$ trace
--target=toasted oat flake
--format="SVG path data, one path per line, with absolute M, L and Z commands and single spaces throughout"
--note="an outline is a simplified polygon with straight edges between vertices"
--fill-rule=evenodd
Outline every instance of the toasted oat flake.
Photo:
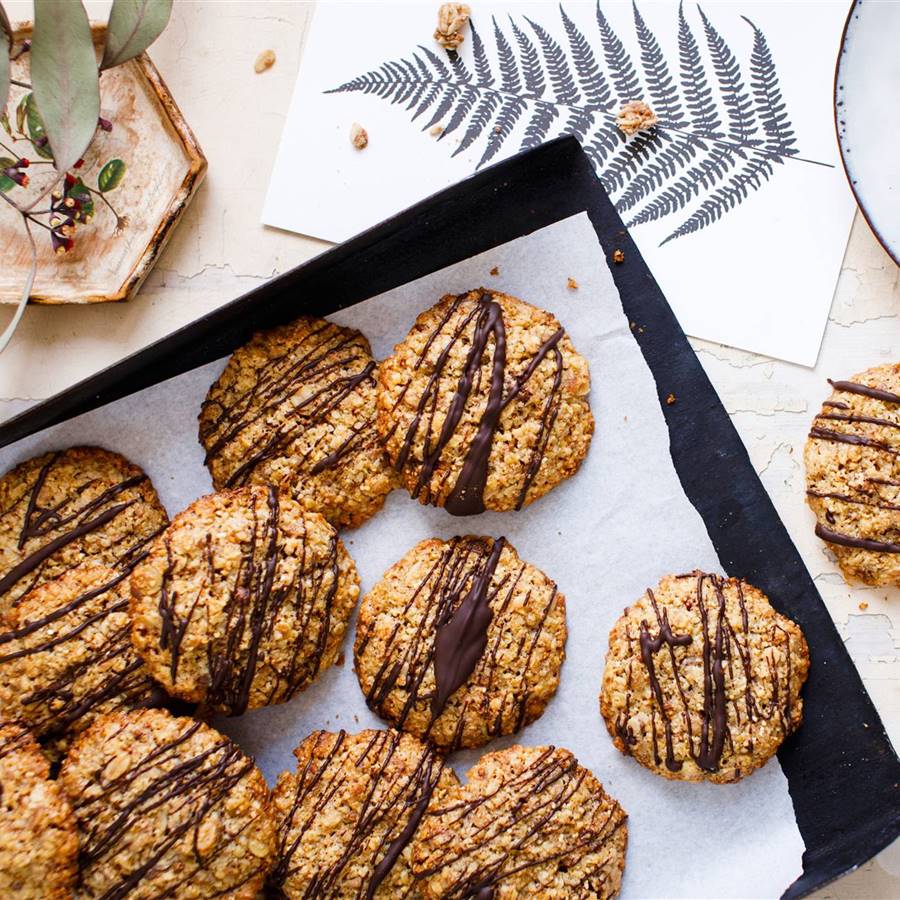
M 470 8 L 467 4 L 449 2 L 441 5 L 438 12 L 438 24 L 434 34 L 434 39 L 444 48 L 450 50 L 456 50 L 463 42 L 465 38 L 463 32 L 469 20 Z
M 498 276 L 500 271 L 498 266 L 495 266 L 490 269 L 490 275 L 494 276 Z
M 631 136 L 641 131 L 647 130 L 657 124 L 658 118 L 649 105 L 639 100 L 634 100 L 623 104 L 616 117 L 616 125 L 626 136 Z
M 578 290 L 579 285 L 577 281 L 571 277 L 567 277 L 567 285 L 568 289 L 573 290 Z
M 621 264 L 625 260 L 624 252 L 620 249 L 615 249 L 612 255 L 613 262 L 616 264 Z
M 350 130 L 350 139 L 353 146 L 360 150 L 366 148 L 368 144 L 368 135 L 366 129 L 362 127 L 359 123 L 353 123 Z
M 261 73 L 272 67 L 276 61 L 276 56 L 274 50 L 268 49 L 261 52 L 257 57 L 254 64 L 254 69 L 256 73 Z
M 433 126 L 429 131 L 429 134 L 434 137 L 440 136 L 443 132 L 443 126 L 438 124 Z

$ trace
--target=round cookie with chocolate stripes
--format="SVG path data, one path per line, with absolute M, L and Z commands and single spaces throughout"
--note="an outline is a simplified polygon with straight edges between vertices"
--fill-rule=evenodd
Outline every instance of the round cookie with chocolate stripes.
M 359 525 L 378 511 L 396 482 L 375 430 L 376 365 L 367 340 L 360 332 L 305 315 L 287 325 L 256 334 L 250 342 L 234 352 L 221 376 L 211 387 L 200 413 L 200 439 L 206 451 L 206 462 L 217 490 L 251 484 L 276 484 L 308 509 L 320 513 L 336 527 Z
M 76 739 L 61 770 L 60 781 L 73 807 L 80 847 L 79 897 L 146 899 L 163 897 L 198 898 L 226 897 L 254 900 L 274 860 L 275 829 L 266 782 L 252 761 L 235 744 L 209 726 L 189 718 L 177 718 L 160 709 L 103 715 Z
M 588 451 L 595 423 L 588 402 L 590 380 L 587 361 L 576 352 L 563 327 L 552 314 L 508 295 L 483 289 L 446 297 L 418 317 L 413 328 L 379 369 L 377 425 L 390 459 L 412 496 L 456 515 L 519 509 L 539 498 L 576 471 Z
M 298 763 L 296 773 L 282 773 L 273 792 L 273 805 L 278 825 L 278 861 L 269 879 L 273 893 L 290 899 L 347 897 L 388 898 L 417 896 L 410 867 L 411 841 L 429 802 L 440 802 L 446 790 L 457 783 L 456 777 L 432 746 L 394 730 L 368 730 L 355 734 L 315 731 L 294 750 Z
M 804 452 L 807 481 L 807 500 L 817 519 L 816 534 L 829 544 L 846 579 L 857 579 L 870 585 L 900 585 L 900 364 L 887 364 L 855 375 L 848 381 L 830 381 L 833 391 L 814 420 Z
M 74 821 L 68 800 L 57 782 L 50 780 L 49 762 L 29 732 L 17 724 L 0 723 L 0 897 L 22 900 L 70 900 L 78 872 L 78 844 Z
M 151 675 L 172 695 L 230 714 L 289 700 L 335 661 L 359 592 L 359 579 L 353 562 L 331 524 L 272 487 L 252 486 L 203 496 L 178 515 L 131 574 L 132 641 Z
M 515 746 L 485 755 L 466 774 L 466 783 L 449 789 L 443 797 L 433 799 L 413 840 L 413 873 L 426 900 L 477 898 L 481 900 L 509 900 L 529 896 L 547 898 L 612 898 L 619 892 L 624 868 L 627 839 L 626 813 L 588 769 L 581 767 L 571 752 L 562 748 Z
M 146 473 L 118 454 L 96 447 L 78 447 L 51 452 L 22 463 L 0 478 L 0 614 L 6 613 L 26 592 L 87 561 L 127 570 L 141 556 L 150 540 L 165 528 L 168 518 Z
M 162 704 L 166 696 L 149 676 L 130 639 L 128 573 L 87 564 L 68 571 L 54 581 L 44 583 L 23 596 L 9 614 L 0 633 L 0 717 L 11 718 L 27 726 L 55 759 L 63 755 L 71 739 L 99 715 L 119 710 Z
M 724 783 L 737 781 L 765 764 L 802 721 L 801 689 L 809 668 L 808 647 L 799 626 L 774 610 L 760 589 L 741 581 L 696 571 L 688 574 L 668 576 L 625 610 L 611 631 L 600 699 L 601 712 L 616 747 L 652 771 L 669 779 Z
M 392 567 L 365 597 L 360 608 L 354 651 L 356 673 L 370 708 L 397 728 L 430 740 L 444 750 L 480 746 L 497 736 L 512 734 L 539 717 L 557 689 L 567 636 L 564 596 L 543 572 L 521 559 L 507 540 L 468 536 L 445 540 L 423 540 Z

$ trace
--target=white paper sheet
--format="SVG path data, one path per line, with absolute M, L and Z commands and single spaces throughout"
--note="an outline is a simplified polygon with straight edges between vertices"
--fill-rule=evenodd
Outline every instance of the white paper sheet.
M 383 358 L 406 333 L 416 315 L 443 295 L 485 283 L 553 310 L 566 327 L 577 349 L 589 359 L 597 430 L 590 453 L 576 476 L 521 512 L 457 519 L 438 509 L 424 507 L 395 490 L 383 511 L 361 528 L 343 535 L 361 575 L 363 591 L 370 589 L 390 565 L 422 538 L 463 533 L 505 535 L 524 558 L 550 574 L 567 598 L 569 637 L 559 691 L 541 718 L 517 736 L 490 743 L 488 750 L 518 742 L 531 745 L 553 743 L 570 748 L 629 812 L 629 846 L 622 897 L 776 897 L 800 874 L 803 843 L 797 828 L 785 778 L 776 759 L 738 785 L 672 783 L 652 774 L 615 750 L 599 715 L 598 696 L 609 629 L 624 607 L 665 574 L 698 568 L 721 570 L 702 521 L 682 491 L 669 456 L 667 432 L 652 377 L 631 334 L 595 232 L 583 213 L 343 311 L 333 319 L 362 329 Z M 129 397 L 0 451 L 0 471 L 40 451 L 77 443 L 99 443 L 124 453 L 147 470 L 172 515 L 211 488 L 196 434 L 196 417 L 206 390 L 224 364 L 220 361 Z M 294 768 L 291 751 L 311 730 L 376 728 L 380 722 L 367 708 L 352 669 L 353 622 L 345 643 L 347 662 L 324 673 L 307 691 L 287 704 L 216 723 L 255 757 L 271 783 L 284 768 Z M 453 764 L 461 775 L 482 750 L 455 754 Z M 569 275 L 579 282 L 577 292 L 566 288 Z
M 685 22 L 694 40 L 720 125 L 704 131 L 695 114 L 698 79 L 682 70 L 677 1 L 639 0 L 642 22 L 655 38 L 666 73 L 648 61 L 638 39 L 632 3 L 602 1 L 601 9 L 633 65 L 635 88 L 616 88 L 616 63 L 609 63 L 593 3 L 563 0 L 564 13 L 584 37 L 610 88 L 613 113 L 623 99 L 645 99 L 659 112 L 666 149 L 677 143 L 686 151 L 680 162 L 648 151 L 636 158 L 620 184 L 603 178 L 626 223 L 682 179 L 691 185 L 691 199 L 663 219 L 633 226 L 633 235 L 688 334 L 810 366 L 815 365 L 855 207 L 838 155 L 832 101 L 834 65 L 847 8 L 845 0 L 810 3 L 793 0 L 710 0 L 700 5 L 717 37 L 708 38 L 698 5 L 684 3 Z M 476 170 L 494 133 L 503 98 L 537 94 L 526 87 L 520 61 L 518 90 L 502 89 L 494 18 L 520 60 L 513 21 L 534 48 L 543 80 L 541 96 L 557 113 L 544 139 L 578 128 L 569 115 L 590 104 L 557 3 L 471 3 L 494 84 L 475 88 L 469 113 L 454 131 L 435 138 L 426 129 L 440 102 L 439 98 L 413 122 L 413 86 L 386 97 L 373 85 L 327 94 L 390 61 L 419 59 L 428 67 L 427 49 L 446 61 L 444 51 L 432 39 L 437 3 L 323 3 L 317 6 L 262 215 L 263 223 L 333 241 L 343 240 Z M 772 121 L 763 122 L 766 86 L 781 93 L 767 95 L 794 142 L 786 155 L 775 153 L 757 191 L 749 187 L 745 166 L 761 159 L 758 148 L 770 146 Z M 707 228 L 660 245 L 679 226 L 717 195 L 719 213 Z M 573 82 L 568 88 L 546 60 L 531 20 L 558 44 Z M 531 100 L 491 163 L 521 149 L 535 102 Z M 664 127 L 665 109 L 653 93 L 670 76 L 681 127 Z M 483 99 L 494 91 L 498 100 L 478 138 L 463 150 L 464 140 Z M 628 186 L 653 170 L 655 179 L 646 197 L 626 210 Z M 762 33 L 775 68 L 763 77 L 751 23 Z M 368 130 L 369 147 L 356 151 L 347 136 L 354 121 Z M 710 158 L 726 152 L 735 165 L 720 177 L 710 173 Z M 581 139 L 587 148 L 612 115 L 598 115 Z M 438 120 L 448 129 L 469 87 L 462 85 L 452 106 Z M 474 74 L 472 34 L 460 49 L 464 65 Z M 718 75 L 709 42 L 724 41 L 718 61 L 731 75 Z M 378 76 L 386 79 L 419 77 L 395 70 Z M 732 123 L 735 104 L 745 111 L 740 127 Z M 709 131 L 725 136 L 722 143 L 707 140 Z M 621 143 L 614 152 L 626 159 Z

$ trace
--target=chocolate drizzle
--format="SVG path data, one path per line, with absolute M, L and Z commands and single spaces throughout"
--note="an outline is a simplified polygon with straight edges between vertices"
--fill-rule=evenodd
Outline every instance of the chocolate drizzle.
M 573 891 L 573 896 L 613 896 L 617 893 L 625 842 L 620 832 L 626 820 L 625 812 L 595 784 L 584 785 L 589 773 L 579 765 L 570 752 L 550 747 L 528 749 L 529 759 L 500 775 L 493 772 L 490 781 L 441 807 L 431 804 L 424 821 L 438 819 L 437 828 L 425 832 L 417 849 L 415 875 L 418 880 L 440 877 L 441 897 L 451 900 L 492 898 L 506 881 L 514 895 L 516 888 L 532 878 L 536 884 L 552 885 L 557 871 L 577 872 L 584 891 Z M 603 848 L 613 844 L 618 847 L 604 857 Z M 432 844 L 431 832 L 441 836 Z
M 884 403 L 900 404 L 900 395 L 888 391 L 865 385 L 849 381 L 834 381 L 828 378 L 828 383 L 837 391 L 855 394 L 883 401 Z
M 889 554 L 900 553 L 900 529 L 885 528 L 866 534 L 866 520 L 854 506 L 893 511 L 900 509 L 900 496 L 897 491 L 898 483 L 890 478 L 866 476 L 863 469 L 870 462 L 875 472 L 882 472 L 887 465 L 892 472 L 897 463 L 886 458 L 900 456 L 900 446 L 896 442 L 896 433 L 900 428 L 896 408 L 885 408 L 884 413 L 870 402 L 859 409 L 859 400 L 855 404 L 832 400 L 825 402 L 809 434 L 811 440 L 845 444 L 861 448 L 859 458 L 853 457 L 852 465 L 839 476 L 842 482 L 836 491 L 831 484 L 809 484 L 806 496 L 826 502 L 817 505 L 818 522 L 815 531 L 820 538 L 839 547 Z M 828 380 L 835 391 L 876 401 L 889 407 L 900 404 L 900 395 L 878 388 L 854 382 Z M 855 431 L 845 430 L 845 426 L 863 426 Z
M 253 494 L 234 499 L 236 503 L 245 503 L 250 519 L 249 535 L 241 542 L 241 556 L 236 572 L 229 578 L 226 598 L 221 610 L 222 622 L 214 626 L 205 639 L 205 662 L 208 678 L 205 700 L 209 706 L 233 715 L 242 714 L 250 705 L 251 691 L 262 689 L 254 681 L 261 658 L 265 656 L 271 683 L 267 695 L 254 705 L 285 701 L 302 689 L 320 670 L 331 628 L 331 612 L 338 586 L 338 538 L 334 532 L 324 559 L 313 559 L 304 535 L 300 547 L 290 552 L 297 557 L 297 569 L 291 582 L 275 588 L 276 574 L 285 552 L 280 545 L 280 505 L 277 491 L 272 487 L 251 489 Z M 208 586 L 222 581 L 216 562 L 220 537 L 208 532 L 202 545 L 195 550 L 203 555 L 207 576 L 192 597 L 179 596 L 173 585 L 177 564 L 170 533 L 163 538 L 167 559 L 158 599 L 160 622 L 159 648 L 170 655 L 170 680 L 177 685 L 184 638 L 189 629 L 209 628 L 202 606 Z M 286 662 L 270 651 L 277 623 L 288 620 L 298 636 Z
M 101 900 L 121 900 L 153 872 L 169 872 L 173 862 L 179 863 L 169 887 L 154 894 L 158 898 L 174 898 L 190 883 L 198 871 L 228 849 L 230 843 L 219 827 L 219 839 L 202 853 L 198 849 L 200 828 L 212 812 L 227 817 L 224 807 L 229 796 L 255 767 L 229 739 L 220 736 L 209 746 L 196 750 L 188 746 L 204 725 L 181 718 L 182 731 L 174 738 L 159 742 L 155 748 L 136 759 L 132 755 L 126 771 L 109 777 L 109 763 L 86 779 L 82 792 L 72 797 L 70 785 L 66 785 L 80 829 L 80 859 L 82 884 L 92 884 L 91 895 Z M 160 809 L 167 811 L 167 827 L 149 847 L 142 844 L 146 831 L 144 821 L 155 821 Z M 235 892 L 258 874 L 260 864 L 246 876 L 231 866 L 227 876 L 236 880 L 224 887 Z M 104 885 L 100 894 L 93 883 L 95 870 L 118 873 L 118 882 Z M 193 847 L 193 853 L 178 847 L 187 840 Z M 126 859 L 132 868 L 121 870 Z
M 402 617 L 386 637 L 375 632 L 374 624 L 367 630 L 360 626 L 355 652 L 358 671 L 368 653 L 377 653 L 378 667 L 365 691 L 368 707 L 402 729 L 412 715 L 428 717 L 424 735 L 437 739 L 432 729 L 450 704 L 459 718 L 453 745 L 460 741 L 469 716 L 469 702 L 465 697 L 453 698 L 465 683 L 481 687 L 491 695 L 501 690 L 494 685 L 497 655 L 510 636 L 504 623 L 526 567 L 521 561 L 514 570 L 497 575 L 497 566 L 506 544 L 505 539 L 458 537 L 447 542 L 421 582 L 410 589 L 409 598 L 398 615 Z M 502 694 L 495 716 L 487 721 L 488 737 L 518 731 L 526 722 L 529 701 L 528 682 L 533 656 L 547 619 L 559 600 L 555 587 L 544 597 L 531 596 L 531 603 L 542 605 L 539 624 L 517 643 L 522 676 L 515 688 Z M 406 622 L 411 624 L 412 634 L 401 634 Z M 433 673 L 433 688 L 429 688 L 428 673 Z M 472 714 L 483 714 L 483 710 L 472 708 Z
M 32 664 L 44 670 L 40 686 L 8 698 L 10 713 L 18 717 L 44 741 L 55 740 L 81 730 L 98 713 L 158 704 L 161 696 L 144 669 L 131 644 L 127 593 L 118 588 L 128 574 L 97 568 L 93 586 L 42 616 L 26 619 L 21 625 L 0 634 L 0 679 L 12 687 L 17 684 L 22 659 L 51 653 Z
M 292 895 L 308 898 L 351 896 L 373 900 L 414 836 L 443 772 L 443 764 L 434 749 L 393 731 L 375 731 L 352 737 L 342 731 L 335 735 L 320 731 L 306 739 L 316 747 L 295 775 L 290 808 L 280 819 L 278 831 L 278 862 L 270 878 L 270 887 L 282 894 L 285 884 L 307 866 L 312 847 L 304 844 L 316 819 L 335 806 L 355 816 L 348 834 L 340 834 L 341 852 L 298 885 L 292 885 Z M 372 868 L 369 880 L 357 885 L 354 872 L 347 870 L 362 859 Z M 359 770 L 366 771 L 368 783 L 359 803 Z M 420 747 L 419 757 L 411 759 L 408 754 L 413 746 Z
M 144 474 L 136 474 L 111 484 L 90 476 L 77 480 L 77 473 L 71 471 L 69 451 L 60 451 L 48 455 L 29 487 L 19 499 L 0 514 L 1 519 L 16 516 L 18 508 L 24 504 L 16 547 L 23 556 L 0 579 L 0 598 L 15 591 L 14 602 L 31 588 L 48 579 L 42 575 L 44 564 L 69 545 L 103 529 L 135 504 L 144 502 L 139 489 L 150 482 Z M 108 545 L 99 555 L 98 562 L 130 569 L 151 539 L 162 530 L 162 526 L 140 527 Z M 66 466 L 67 470 L 61 478 L 76 478 L 62 499 L 57 501 L 43 501 L 42 494 L 57 466 Z M 59 484 L 55 483 L 48 493 L 59 490 Z M 129 492 L 134 494 L 126 499 L 118 499 Z M 33 575 L 24 585 L 19 582 Z M 55 570 L 50 577 L 62 574 Z
M 559 344 L 565 332 L 560 328 L 544 341 L 507 389 L 507 340 L 502 308 L 489 291 L 482 289 L 454 297 L 436 328 L 429 337 L 393 407 L 395 413 L 432 348 L 436 349 L 436 357 L 429 367 L 432 371 L 418 400 L 415 411 L 405 430 L 395 462 L 398 472 L 410 466 L 417 470 L 411 494 L 425 502 L 435 502 L 443 481 L 436 476 L 451 439 L 461 433 L 465 409 L 478 405 L 486 358 L 490 357 L 486 399 L 460 469 L 442 505 L 453 515 L 474 515 L 485 511 L 484 497 L 494 436 L 500 428 L 502 414 L 509 405 L 524 398 L 526 385 L 546 358 L 552 357 L 555 367 L 553 385 L 541 412 L 538 433 L 523 472 L 516 507 L 521 508 L 540 469 L 561 403 L 563 359 Z M 452 355 L 457 347 L 468 348 L 445 415 L 436 435 L 439 396 L 445 388 L 443 382 L 453 378 Z M 421 459 L 413 459 L 413 450 L 421 443 Z M 399 421 L 388 435 L 389 440 L 399 426 Z
M 301 337 L 292 339 L 286 351 L 270 356 L 254 372 L 250 386 L 238 388 L 237 381 L 216 384 L 204 402 L 201 414 L 200 438 L 206 449 L 206 465 L 220 458 L 221 475 L 215 470 L 217 487 L 234 487 L 261 480 L 253 472 L 265 462 L 283 456 L 292 458 L 293 477 L 314 476 L 341 466 L 350 454 L 378 446 L 374 425 L 374 409 L 368 418 L 354 423 L 346 437 L 332 425 L 336 413 L 365 383 L 374 388 L 376 367 L 364 338 L 358 333 L 324 321 L 302 320 L 309 328 Z M 243 434 L 261 423 L 275 424 L 262 441 L 252 441 L 244 458 L 236 457 Z
M 705 772 L 716 773 L 722 768 L 726 745 L 733 748 L 729 724 L 729 703 L 733 709 L 734 721 L 753 723 L 769 720 L 777 715 L 785 735 L 793 729 L 790 634 L 782 628 L 775 626 L 784 636 L 787 660 L 786 681 L 782 689 L 780 675 L 769 660 L 771 695 L 768 703 L 761 703 L 751 653 L 750 624 L 743 587 L 739 582 L 735 587 L 740 615 L 740 631 L 729 619 L 725 592 L 726 582 L 717 575 L 694 573 L 679 578 L 693 578 L 696 583 L 694 599 L 684 606 L 698 617 L 703 642 L 700 651 L 703 667 L 702 688 L 702 709 L 697 710 L 686 672 L 691 666 L 690 651 L 676 652 L 677 648 L 692 646 L 693 640 L 690 634 L 676 635 L 669 624 L 668 607 L 661 606 L 653 591 L 647 590 L 647 597 L 654 612 L 658 633 L 654 636 L 646 619 L 640 625 L 640 660 L 646 670 L 650 687 L 651 723 L 654 763 L 663 764 L 659 753 L 657 719 L 661 719 L 665 744 L 665 767 L 676 773 L 683 768 L 684 757 L 679 758 L 673 737 L 673 721 L 680 719 L 685 729 L 684 744 L 687 755 Z M 632 694 L 630 661 L 628 672 L 628 691 L 625 708 L 613 726 L 622 743 L 622 752 L 631 753 L 636 742 L 630 728 Z M 735 679 L 735 660 L 743 677 L 743 712 L 736 699 L 729 700 L 728 684 Z M 666 690 L 659 675 L 656 658 L 664 646 L 666 650 Z M 700 733 L 695 735 L 695 721 L 700 721 Z

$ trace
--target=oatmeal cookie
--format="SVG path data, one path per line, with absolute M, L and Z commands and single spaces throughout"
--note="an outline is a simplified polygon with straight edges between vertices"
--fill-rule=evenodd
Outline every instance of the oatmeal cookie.
M 401 897 L 416 896 L 410 866 L 410 842 L 430 800 L 438 800 L 458 780 L 432 747 L 397 731 L 366 730 L 357 734 L 314 732 L 294 750 L 299 764 L 296 773 L 282 773 L 273 792 L 273 805 L 278 825 L 278 861 L 269 881 L 274 891 L 288 898 Z
M 69 803 L 58 783 L 50 780 L 49 763 L 28 731 L 16 724 L 0 724 L 0 897 L 22 900 L 70 900 L 76 879 L 78 845 L 74 821 Z
M 148 542 L 167 524 L 167 516 L 146 473 L 118 454 L 95 447 L 78 447 L 53 452 L 25 461 L 0 478 L 0 615 L 7 613 L 27 591 L 87 561 L 124 569 L 134 564 Z
M 132 640 L 152 676 L 172 695 L 230 714 L 289 700 L 335 661 L 359 592 L 359 580 L 352 560 L 330 524 L 272 487 L 249 486 L 202 497 L 178 515 L 131 574 Z
M 311 511 L 318 512 L 337 527 L 359 525 L 380 509 L 387 494 L 396 486 L 396 478 L 385 457 L 375 429 L 375 390 L 377 369 L 367 340 L 360 332 L 305 315 L 290 324 L 257 335 L 233 354 L 222 374 L 211 387 L 200 413 L 200 438 L 216 489 L 273 483 Z
M 127 897 L 131 900 L 170 897 L 184 899 L 220 897 L 255 899 L 274 860 L 275 828 L 266 783 L 254 764 L 237 746 L 209 726 L 189 718 L 177 718 L 160 709 L 113 713 L 99 718 L 75 740 L 60 773 L 60 781 L 72 805 L 77 824 L 80 848 L 80 897 Z
M 600 699 L 601 714 L 617 748 L 651 770 L 669 779 L 723 783 L 736 781 L 763 765 L 802 721 L 801 689 L 809 668 L 808 648 L 800 627 L 771 608 L 768 598 L 758 589 L 743 581 L 697 572 L 664 577 L 659 584 L 626 609 L 611 631 Z
M 446 749 L 481 746 L 494 737 L 514 733 L 539 717 L 558 687 L 567 634 L 564 597 L 545 574 L 520 558 L 506 539 L 466 536 L 445 541 L 430 539 L 419 543 L 388 571 L 362 601 L 355 640 L 355 668 L 369 707 L 393 725 Z
M 485 755 L 466 775 L 466 784 L 452 788 L 431 803 L 413 840 L 412 867 L 422 895 L 429 900 L 441 898 L 487 898 L 510 900 L 520 897 L 538 897 L 559 900 L 571 898 L 613 898 L 619 891 L 624 867 L 627 838 L 626 812 L 609 796 L 591 772 L 579 765 L 572 753 L 559 747 L 513 747 Z
M 0 634 L 0 718 L 11 718 L 27 726 L 55 758 L 63 755 L 72 737 L 90 724 L 98 715 L 122 709 L 158 705 L 166 700 L 163 692 L 153 683 L 130 641 L 128 574 L 102 566 L 83 565 L 43 584 L 24 595 L 10 613 Z
M 804 453 L 807 477 L 807 500 L 817 519 L 816 534 L 829 544 L 845 577 L 874 585 L 900 585 L 900 364 L 888 364 L 857 374 L 849 381 L 830 381 L 833 391 L 814 421 Z
M 539 498 L 576 471 L 589 450 L 594 424 L 588 401 L 590 382 L 587 362 L 574 349 L 564 329 L 552 314 L 508 295 L 482 288 L 456 296 L 449 295 L 419 316 L 412 330 L 381 366 L 378 379 L 377 426 L 391 460 L 412 496 L 458 515 L 518 509 Z

